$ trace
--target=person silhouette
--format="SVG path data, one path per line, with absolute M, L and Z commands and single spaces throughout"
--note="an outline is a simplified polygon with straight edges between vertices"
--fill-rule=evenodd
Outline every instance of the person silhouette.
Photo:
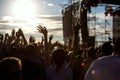
M 68 65 L 66 61 L 66 52 L 62 49 L 57 49 L 52 52 L 52 57 L 53 63 L 49 66 L 46 68 L 47 79 L 50 80 L 72 80 L 73 78 L 73 74 L 71 69 Z
M 15 57 L 7 57 L 3 58 L 0 62 L 0 80 L 22 80 L 22 66 L 21 68 L 22 65 L 21 60 Z

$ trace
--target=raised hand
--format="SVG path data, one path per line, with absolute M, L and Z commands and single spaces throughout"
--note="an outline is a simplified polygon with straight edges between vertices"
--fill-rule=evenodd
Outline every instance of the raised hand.
M 4 41 L 4 45 L 6 45 L 8 41 L 9 35 L 7 32 L 5 35 Z
M 35 42 L 35 37 L 31 36 L 29 38 L 29 43 Z
M 51 41 L 53 39 L 53 35 L 50 35 L 49 40 Z
M 19 38 L 20 37 L 19 32 L 16 32 L 16 37 Z
M 38 27 L 37 25 L 37 30 L 45 36 L 45 34 L 46 36 L 48 32 L 45 26 L 43 28 L 40 24 Z
M 8 39 L 9 35 L 7 32 L 5 35 L 5 39 Z
M 13 29 L 11 33 L 13 37 L 15 34 L 15 29 Z
M 21 37 L 22 36 L 24 35 L 22 30 L 20 28 L 18 31 Z
M 24 45 L 27 45 L 28 44 L 23 32 L 22 29 L 19 29 L 17 33 L 19 36 L 20 37 L 21 36 L 24 42 Z

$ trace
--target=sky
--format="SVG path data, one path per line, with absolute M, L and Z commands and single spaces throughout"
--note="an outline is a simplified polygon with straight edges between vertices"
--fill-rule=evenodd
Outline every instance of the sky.
M 20 28 L 22 29 L 24 33 L 26 38 L 29 38 L 30 34 L 31 35 L 35 37 L 37 41 L 41 40 L 42 34 L 38 33 L 37 29 L 36 29 L 38 25 L 40 25 L 44 26 L 48 29 L 48 33 L 49 35 L 53 35 L 53 40 L 56 41 L 58 40 L 62 42 L 63 41 L 62 22 L 62 12 L 61 14 L 62 9 L 62 5 L 67 4 L 68 4 L 69 1 L 67 0 L 0 0 L 0 33 L 4 34 L 7 33 L 11 34 L 12 29 L 18 30 L 18 28 Z
M 7 33 L 11 34 L 12 29 L 15 29 L 16 31 L 20 28 L 22 29 L 24 33 L 26 38 L 28 39 L 31 35 L 35 37 L 37 41 L 40 41 L 43 35 L 36 30 L 37 26 L 40 25 L 44 26 L 48 29 L 48 33 L 49 35 L 53 35 L 53 41 L 59 41 L 63 43 L 63 39 L 62 24 L 62 14 L 61 12 L 63 8 L 62 7 L 66 4 L 68 4 L 70 0 L 0 0 L 0 33 L 4 33 L 3 34 Z M 105 11 L 105 6 L 103 7 L 104 6 L 100 7 L 92 8 L 92 12 L 89 14 L 87 14 L 91 17 L 92 17 L 96 16 L 96 20 L 97 22 L 95 25 L 95 20 L 92 20 L 92 18 L 90 18 L 90 25 L 88 26 L 96 26 L 97 35 L 99 35 L 99 33 L 104 33 L 105 30 L 104 29 L 105 23 L 104 25 L 105 18 L 109 21 L 107 25 L 110 26 L 107 28 L 110 32 L 112 24 L 111 21 L 111 17 L 109 16 L 105 17 L 104 13 Z M 89 27 L 90 31 L 91 29 L 90 35 L 94 35 L 94 32 L 93 27 Z

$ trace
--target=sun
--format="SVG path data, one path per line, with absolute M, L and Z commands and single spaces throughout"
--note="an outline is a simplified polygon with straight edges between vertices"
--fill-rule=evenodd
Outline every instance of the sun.
M 16 0 L 13 4 L 12 9 L 11 10 L 13 15 L 17 18 L 24 19 L 25 18 L 29 18 L 35 15 L 37 11 L 36 10 L 36 6 L 33 1 L 29 0 Z

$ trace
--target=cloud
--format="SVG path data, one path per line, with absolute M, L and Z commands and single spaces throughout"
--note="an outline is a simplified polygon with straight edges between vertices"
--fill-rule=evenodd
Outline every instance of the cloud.
M 44 0 L 42 4 L 47 4 L 46 0 L 45 2 Z
M 58 15 L 38 15 L 37 18 L 43 19 L 47 19 L 57 21 L 62 21 L 62 16 Z
M 5 24 L 6 25 L 0 24 L 0 30 L 10 30 L 16 28 L 15 26 L 12 26 Z
M 36 17 L 36 18 L 41 21 L 36 24 L 41 25 L 42 22 L 42 25 L 47 27 L 47 29 L 51 29 L 62 28 L 62 17 L 58 15 L 53 15 L 55 16 L 51 15 L 40 15 Z
M 50 3 L 46 4 L 49 6 L 54 6 L 54 4 Z
M 11 34 L 12 30 L 12 29 L 16 29 L 16 26 L 12 26 L 5 24 L 0 24 L 0 33 L 4 34 L 8 33 Z
M 56 28 L 54 29 L 49 29 L 50 32 L 57 31 L 62 31 L 64 29 L 62 28 Z
M 63 38 L 63 31 L 53 31 L 49 33 L 49 35 L 58 36 L 62 36 Z
M 53 3 L 49 3 L 45 1 L 44 0 L 42 4 L 45 5 L 49 6 L 50 7 L 54 6 L 54 4 Z
M 35 37 L 38 41 L 38 39 L 42 39 L 40 38 L 44 35 L 43 34 L 38 32 L 36 28 L 37 28 L 38 24 L 39 25 L 45 26 L 48 30 L 48 35 L 59 36 L 63 37 L 61 36 L 63 35 L 62 28 L 62 16 L 56 15 L 38 15 L 40 16 L 33 17 L 27 20 L 19 20 L 11 17 L 9 18 L 10 17 L 5 17 L 5 15 L 2 19 L 1 17 L 0 24 L 0 32 L 4 34 L 7 33 L 11 33 L 12 29 L 16 29 L 16 31 L 20 28 L 22 29 L 24 33 L 26 38 L 28 39 L 30 35 L 35 36 Z M 59 39 L 54 39 L 57 40 Z
M 7 20 L 0 20 L 0 24 L 5 23 L 9 23 L 9 21 Z

